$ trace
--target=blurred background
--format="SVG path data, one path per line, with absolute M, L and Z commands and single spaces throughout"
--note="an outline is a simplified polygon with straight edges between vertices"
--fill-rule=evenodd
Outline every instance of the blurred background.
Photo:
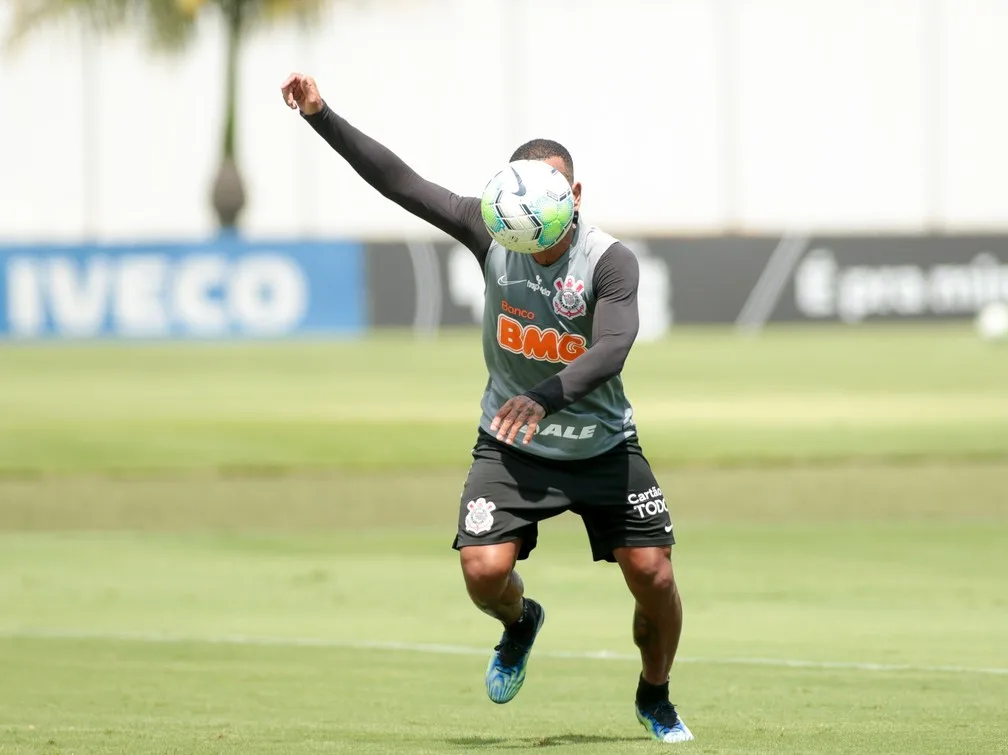
M 329 105 L 432 181 L 475 196 L 520 142 L 543 136 L 566 144 L 584 187 L 583 218 L 622 238 L 641 259 L 641 334 L 624 373 L 645 450 L 656 469 L 680 540 L 674 557 L 688 617 L 672 690 L 705 752 L 1008 752 L 1002 720 L 1008 669 L 1008 197 L 1007 4 L 1001 0 L 64 0 L 3 0 L 0 4 L 0 667 L 0 752 L 488 752 L 546 747 L 604 753 L 637 751 L 641 731 L 625 711 L 637 681 L 628 597 L 616 570 L 591 563 L 581 523 L 568 514 L 546 524 L 522 577 L 551 612 L 532 680 L 515 706 L 491 710 L 482 693 L 482 668 L 499 629 L 469 605 L 450 546 L 486 377 L 479 342 L 483 279 L 468 251 L 375 193 L 280 99 L 280 84 L 292 70 L 313 75 Z
M 1008 14 L 999 0 L 870 2 L 596 1 L 556 4 L 549 32 L 526 33 L 542 19 L 541 5 L 527 1 L 321 0 L 9 0 L 0 11 L 7 38 L 0 87 L 5 102 L 0 241 L 31 247 L 6 260 L 3 332 L 15 337 L 61 336 L 268 335 L 410 325 L 425 329 L 472 322 L 480 307 L 481 277 L 439 233 L 372 191 L 280 101 L 279 84 L 292 69 L 313 74 L 326 98 L 342 115 L 398 152 L 422 174 L 463 194 L 477 194 L 517 144 L 537 135 L 558 139 L 571 149 L 585 190 L 584 216 L 628 240 L 649 262 L 647 302 L 654 334 L 670 323 L 907 319 L 974 316 L 987 302 L 1008 298 L 1005 242 L 1008 103 L 995 95 L 1007 55 Z M 271 290 L 277 302 L 263 304 L 264 290 L 246 296 L 258 317 L 213 307 L 233 289 L 235 276 Z M 183 274 L 223 250 L 229 267 Z M 73 259 L 75 273 L 50 292 L 48 281 L 65 273 L 59 262 Z M 72 291 L 94 291 L 93 310 L 78 310 Z M 247 253 L 272 266 L 241 276 Z M 218 240 L 221 229 L 239 231 L 239 239 Z M 145 294 L 121 292 L 134 279 Z M 331 269 L 315 269 L 321 253 Z M 316 240 L 341 251 L 318 251 Z

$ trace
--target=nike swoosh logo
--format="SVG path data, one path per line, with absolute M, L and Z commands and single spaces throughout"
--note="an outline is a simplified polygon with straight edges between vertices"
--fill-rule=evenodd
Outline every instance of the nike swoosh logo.
M 512 171 L 515 177 L 518 184 L 518 190 L 513 194 L 518 197 L 523 197 L 526 193 L 526 188 L 521 177 L 516 170 L 512 167 Z
M 528 279 L 514 280 L 509 281 L 506 277 L 506 274 L 501 276 L 497 280 L 498 286 L 506 286 L 515 284 L 526 283 Z
M 672 523 L 670 521 L 669 524 L 664 528 L 667 533 L 672 531 L 673 527 Z

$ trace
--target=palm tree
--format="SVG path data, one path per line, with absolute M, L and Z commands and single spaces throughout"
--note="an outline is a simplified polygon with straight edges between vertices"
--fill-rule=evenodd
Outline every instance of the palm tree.
M 222 229 L 234 229 L 246 198 L 235 158 L 236 132 L 236 100 L 239 53 L 243 39 L 255 25 L 269 23 L 285 17 L 303 21 L 314 19 L 327 0 L 11 0 L 14 11 L 8 45 L 13 45 L 54 18 L 68 14 L 76 14 L 100 30 L 111 30 L 133 25 L 144 27 L 149 42 L 155 50 L 169 52 L 180 51 L 190 39 L 200 15 L 216 10 L 226 22 L 227 56 L 225 79 L 225 115 L 221 146 L 221 162 L 213 186 L 212 201 Z

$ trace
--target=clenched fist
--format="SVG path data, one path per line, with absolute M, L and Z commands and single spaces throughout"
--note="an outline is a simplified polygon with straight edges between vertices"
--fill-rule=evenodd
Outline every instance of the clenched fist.
M 323 107 L 323 101 L 315 82 L 312 78 L 299 73 L 292 73 L 284 82 L 281 89 L 285 103 L 292 109 L 299 109 L 304 115 L 312 115 L 321 111 Z

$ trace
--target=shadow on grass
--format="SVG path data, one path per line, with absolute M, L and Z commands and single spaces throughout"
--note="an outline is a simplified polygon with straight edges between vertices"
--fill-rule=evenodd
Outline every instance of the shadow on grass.
M 446 744 L 460 748 L 473 748 L 490 747 L 507 750 L 524 750 L 541 748 L 560 747 L 574 745 L 641 742 L 646 740 L 639 736 L 606 736 L 569 733 L 536 737 L 507 738 L 497 737 L 485 737 L 477 736 L 461 738 L 454 738 L 446 740 Z

